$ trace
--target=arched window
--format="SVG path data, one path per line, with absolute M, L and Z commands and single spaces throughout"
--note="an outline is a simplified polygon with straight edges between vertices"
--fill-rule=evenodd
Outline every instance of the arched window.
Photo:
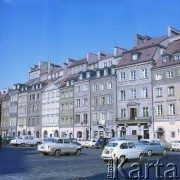
M 59 132 L 56 130 L 55 129 L 54 136 L 54 137 L 58 137 L 59 136 Z
M 164 131 L 165 132 L 163 128 L 161 127 L 159 127 L 156 132 L 157 134 L 157 138 L 162 139 L 165 137 Z
M 40 134 L 38 130 L 36 133 L 36 137 L 39 138 L 39 134 Z
M 44 131 L 43 136 L 44 138 L 48 137 L 48 135 L 47 131 Z
M 79 131 L 77 133 L 77 138 L 82 138 L 82 133 L 83 132 Z
M 120 137 L 122 137 L 126 135 L 126 128 L 125 127 L 121 127 L 120 133 Z

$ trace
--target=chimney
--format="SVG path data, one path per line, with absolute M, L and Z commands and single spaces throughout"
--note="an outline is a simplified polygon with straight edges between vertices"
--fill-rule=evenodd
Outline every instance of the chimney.
M 87 53 L 87 59 L 88 63 L 94 62 L 94 61 L 98 60 L 98 55 L 90 53 Z
M 116 57 L 122 55 L 122 51 L 123 52 L 127 50 L 117 47 L 114 47 L 114 56 Z

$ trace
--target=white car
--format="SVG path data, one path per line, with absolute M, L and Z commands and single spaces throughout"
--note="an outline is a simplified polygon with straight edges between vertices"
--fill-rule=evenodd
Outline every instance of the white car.
M 17 145 L 15 146 L 22 145 L 20 146 L 24 145 L 28 145 L 32 146 L 37 145 L 42 143 L 42 140 L 39 138 L 35 138 L 31 136 L 19 136 L 21 137 L 17 137 L 9 142 L 11 143 L 9 144 L 13 145 Z
M 78 155 L 81 153 L 81 146 L 75 144 L 70 141 L 70 139 L 64 138 L 56 138 L 55 142 L 45 143 L 44 143 L 40 145 L 38 145 L 38 149 L 37 150 L 45 155 L 53 154 L 57 156 L 61 156 L 59 155 L 69 153 L 74 153 Z
M 174 150 L 180 151 L 180 140 L 175 140 L 171 142 L 172 147 L 172 151 L 173 150 L 176 151 Z
M 84 143 L 84 147 L 88 148 L 89 147 L 95 147 L 95 145 L 97 141 L 94 139 L 90 139 L 92 140 L 87 141 Z
M 115 158 L 116 158 L 121 161 L 124 161 L 128 159 L 139 159 L 141 161 L 143 160 L 144 156 L 143 150 L 140 149 L 136 147 L 136 145 L 131 141 L 125 141 L 121 140 L 123 141 L 112 141 L 107 144 L 104 149 L 102 153 L 101 158 L 105 161 Z

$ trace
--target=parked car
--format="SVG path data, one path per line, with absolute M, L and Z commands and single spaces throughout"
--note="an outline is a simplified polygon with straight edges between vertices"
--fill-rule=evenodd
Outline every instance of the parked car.
M 110 141 L 114 141 L 125 140 L 129 140 L 125 137 L 114 137 L 109 140 Z
M 6 137 L 2 137 L 2 144 L 5 145 L 10 143 L 10 141 L 14 138 L 10 136 L 4 136 Z
M 109 138 L 100 137 L 95 145 L 95 148 L 98 148 L 96 149 L 100 148 L 104 148 L 109 141 L 111 139 Z
M 144 154 L 148 154 L 146 155 L 151 156 L 153 154 L 161 154 L 166 155 L 167 153 L 167 148 L 163 145 L 161 145 L 159 141 L 155 140 L 143 139 L 144 140 L 139 140 L 137 144 L 135 145 L 140 148 L 144 151 Z
M 84 147 L 88 148 L 91 147 L 95 147 L 95 145 L 97 141 L 94 139 L 90 139 L 92 140 L 87 141 L 84 143 Z
M 130 159 L 139 159 L 141 161 L 143 160 L 144 156 L 143 150 L 138 148 L 137 147 L 133 141 L 129 141 L 124 140 L 120 141 L 110 141 L 106 146 L 103 151 L 101 155 L 101 158 L 105 161 L 109 160 L 113 158 L 117 158 L 121 161 L 124 161 Z
M 42 139 L 42 143 L 46 143 L 53 142 L 51 143 L 55 142 L 56 139 L 53 137 L 47 137 Z
M 180 140 L 175 140 L 171 142 L 173 152 L 174 151 L 177 151 L 175 150 L 180 151 Z
M 164 139 L 154 139 L 158 141 L 159 141 L 161 145 L 165 146 L 167 150 L 171 150 L 172 148 L 172 144 L 168 142 Z
M 45 155 L 54 154 L 54 155 L 59 156 L 62 154 L 70 153 L 74 153 L 78 155 L 81 153 L 81 146 L 75 144 L 70 141 L 70 139 L 64 138 L 56 138 L 56 139 L 54 143 L 50 142 L 52 143 L 44 143 L 40 145 L 39 144 L 37 150 Z
M 32 145 L 30 146 L 38 145 L 42 143 L 42 140 L 40 138 L 36 138 L 31 136 L 19 136 L 21 137 L 17 137 L 10 141 L 11 146 L 12 145 L 17 145 L 15 146 L 22 145 L 20 146 L 25 145 Z

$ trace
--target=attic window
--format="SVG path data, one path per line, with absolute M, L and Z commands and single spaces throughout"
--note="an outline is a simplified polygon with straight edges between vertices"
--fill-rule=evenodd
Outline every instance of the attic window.
M 174 53 L 174 60 L 180 60 L 180 53 L 176 53 L 175 55 Z
M 83 78 L 83 74 L 80 74 L 79 77 L 80 80 L 84 79 Z
M 115 71 L 113 67 L 111 70 L 111 74 L 115 74 Z
M 138 54 L 136 53 L 137 54 L 132 54 L 132 60 L 135 61 L 138 59 Z
M 66 84 L 66 86 L 69 86 L 69 81 L 67 81 Z
M 165 56 L 163 56 L 163 61 L 164 63 L 169 62 L 169 56 L 167 55 Z
M 108 69 L 104 69 L 104 76 L 107 76 L 108 74 Z
M 74 80 L 71 80 L 71 85 L 74 85 Z
M 100 71 L 97 71 L 97 77 L 100 77 Z
M 89 78 L 90 76 L 90 72 L 87 72 L 86 74 L 86 78 Z

